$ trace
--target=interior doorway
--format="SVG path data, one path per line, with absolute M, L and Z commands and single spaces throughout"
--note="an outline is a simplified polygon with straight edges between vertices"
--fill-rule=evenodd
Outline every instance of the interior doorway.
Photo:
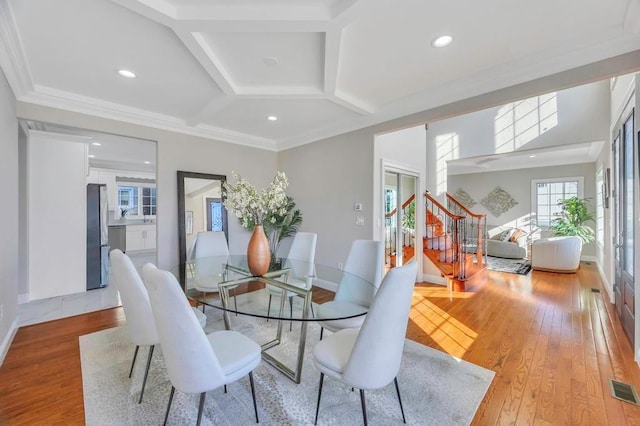
M 405 170 L 401 170 L 385 167 L 384 174 L 383 197 L 384 237 L 385 249 L 385 269 L 388 270 L 395 267 L 404 265 L 416 256 L 416 243 L 415 239 L 417 234 L 416 211 L 416 194 L 420 177 Z
M 634 242 L 635 203 L 634 194 L 635 183 L 634 162 L 634 109 L 630 104 L 625 111 L 614 129 L 613 140 L 613 186 L 614 230 L 613 240 L 614 248 L 614 267 L 615 273 L 614 282 L 615 307 L 629 341 L 634 345 L 635 331 L 635 315 L 634 311 L 635 303 L 634 266 L 635 251 Z

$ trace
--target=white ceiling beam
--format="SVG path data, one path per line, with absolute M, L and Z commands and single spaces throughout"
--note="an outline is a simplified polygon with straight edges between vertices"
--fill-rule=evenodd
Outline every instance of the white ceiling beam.
M 337 89 L 335 94 L 327 94 L 328 99 L 339 105 L 340 105 L 361 115 L 369 115 L 375 113 L 375 108 L 374 106 L 351 95 L 342 92 Z
M 232 95 L 236 92 L 230 76 L 223 67 L 219 59 L 201 34 L 174 29 L 176 34 L 191 53 L 198 61 L 209 75 L 225 94 Z
M 294 21 L 317 22 L 326 22 L 332 19 L 329 9 L 322 4 L 294 6 L 290 5 L 253 5 L 249 7 L 245 5 L 234 5 L 230 3 L 226 5 L 206 5 L 179 7 L 177 10 L 176 19 L 181 21 L 194 20 L 245 22 L 277 21 L 284 22 Z
M 282 33 L 299 33 L 322 32 L 327 31 L 330 26 L 329 21 L 301 21 L 279 20 L 247 20 L 225 21 L 218 19 L 212 19 L 208 20 L 200 19 L 190 19 L 188 20 L 177 20 L 172 23 L 172 28 L 186 31 L 210 33 L 221 32 L 263 33 L 275 32 Z
M 23 47 L 11 7 L 7 0 L 0 0 L 0 65 L 17 100 L 34 90 L 32 75 L 25 56 Z
M 169 26 L 175 21 L 177 12 L 175 6 L 163 0 L 110 0 L 117 4 L 141 15 L 156 22 Z
M 344 27 L 353 21 L 359 16 L 362 16 L 364 9 L 371 6 L 376 2 L 361 0 L 341 0 L 333 4 L 331 9 L 332 21 L 332 25 L 338 27 Z
M 202 123 L 208 118 L 214 115 L 218 112 L 230 105 L 236 98 L 235 94 L 230 96 L 223 96 L 217 97 L 212 100 L 205 105 L 198 113 L 191 117 L 186 120 L 186 124 L 192 126 Z
M 320 89 L 316 87 L 276 86 L 262 86 L 260 87 L 238 87 L 236 93 L 238 98 L 253 99 L 282 99 L 286 100 L 307 99 L 326 99 L 325 93 Z
M 324 76 L 324 92 L 331 95 L 335 94 L 339 69 L 340 53 L 342 34 L 342 29 L 339 28 L 329 30 L 325 34 L 325 47 Z

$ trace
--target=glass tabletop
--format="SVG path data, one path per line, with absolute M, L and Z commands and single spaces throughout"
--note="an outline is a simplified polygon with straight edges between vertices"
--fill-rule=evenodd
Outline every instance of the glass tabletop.
M 266 274 L 256 277 L 249 272 L 246 255 L 234 255 L 226 257 L 207 257 L 191 260 L 182 265 L 176 265 L 171 271 L 178 278 L 180 269 L 184 267 L 186 279 L 185 291 L 188 298 L 200 305 L 209 306 L 230 313 L 273 319 L 300 321 L 331 321 L 363 316 L 368 312 L 367 301 L 372 299 L 375 289 L 374 284 L 364 279 L 336 268 L 319 264 L 287 259 L 278 259 Z M 313 286 L 340 290 L 326 298 L 323 296 L 322 304 L 334 300 L 349 299 L 346 303 L 325 305 L 319 313 L 318 305 L 312 302 Z M 362 299 L 362 305 L 356 302 Z

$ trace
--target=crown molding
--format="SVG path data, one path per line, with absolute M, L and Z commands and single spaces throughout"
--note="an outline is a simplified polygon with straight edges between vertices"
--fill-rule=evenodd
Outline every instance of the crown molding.
M 120 121 L 143 126 L 165 130 L 224 142 L 231 143 L 272 151 L 276 151 L 276 142 L 271 139 L 264 138 L 207 125 L 190 126 L 183 120 L 169 116 L 102 100 L 83 96 L 43 86 L 36 85 L 33 92 L 19 98 L 18 101 L 49 107 Z
M 33 90 L 33 82 L 31 73 L 24 52 L 22 43 L 11 8 L 8 0 L 0 0 L 0 65 L 16 98 L 18 98 Z

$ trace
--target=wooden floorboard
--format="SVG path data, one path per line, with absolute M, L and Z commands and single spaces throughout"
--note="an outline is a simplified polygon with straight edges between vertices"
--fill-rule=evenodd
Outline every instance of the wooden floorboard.
M 633 351 L 602 285 L 595 265 L 582 264 L 577 274 L 558 274 L 534 271 L 527 277 L 488 271 L 486 281 L 475 284 L 465 293 L 451 293 L 440 286 L 423 283 L 416 286 L 407 334 L 408 338 L 492 370 L 496 375 L 474 418 L 473 424 L 553 425 L 557 424 L 624 425 L 640 424 L 640 408 L 611 398 L 609 390 L 609 378 L 626 381 L 640 390 L 640 371 L 633 358 Z M 124 324 L 124 314 L 121 307 L 20 328 L 0 370 L 0 425 L 72 425 L 84 423 L 84 417 L 78 336 Z M 332 299 L 332 292 L 314 287 L 314 302 L 321 303 Z M 599 288 L 602 293 L 592 293 L 591 287 Z

